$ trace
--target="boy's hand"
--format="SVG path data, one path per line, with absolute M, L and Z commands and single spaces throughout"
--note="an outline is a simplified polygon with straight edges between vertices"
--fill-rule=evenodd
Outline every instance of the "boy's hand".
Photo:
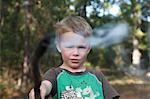
M 46 89 L 40 87 L 40 93 L 41 99 L 45 99 L 46 93 Z M 32 89 L 29 94 L 29 99 L 35 99 L 35 96 L 34 89 Z
M 52 86 L 51 82 L 50 82 L 46 80 L 45 80 L 43 81 L 42 82 L 40 88 L 40 93 L 41 99 L 45 99 L 45 98 L 50 92 L 52 88 Z M 32 89 L 29 94 L 29 99 L 35 99 L 35 96 L 34 89 Z

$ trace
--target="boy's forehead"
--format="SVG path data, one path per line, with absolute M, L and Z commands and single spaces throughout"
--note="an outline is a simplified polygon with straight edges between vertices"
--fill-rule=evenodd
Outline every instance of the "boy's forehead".
M 88 43 L 86 38 L 83 36 L 79 34 L 71 32 L 67 32 L 69 33 L 65 33 L 61 35 L 61 41 L 60 39 L 61 43 L 77 44 L 87 44 Z
M 86 39 L 81 35 L 77 34 L 73 32 L 68 32 L 63 34 L 62 34 L 60 39 L 62 40 L 60 41 L 73 40 L 81 40 Z

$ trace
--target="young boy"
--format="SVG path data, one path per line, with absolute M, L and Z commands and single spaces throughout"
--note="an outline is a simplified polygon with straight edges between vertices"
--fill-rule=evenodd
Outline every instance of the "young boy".
M 47 96 L 51 95 L 54 99 L 117 99 L 119 98 L 119 94 L 114 90 L 105 78 L 103 74 L 99 71 L 85 69 L 87 68 L 83 65 L 91 48 L 89 43 L 87 39 L 92 33 L 92 29 L 88 23 L 87 24 L 86 20 L 79 16 L 69 16 L 59 22 L 55 25 L 56 31 L 56 45 L 58 50 L 61 54 L 63 62 L 59 67 L 54 69 L 54 68 L 47 71 L 44 76 L 44 80 L 42 82 L 40 87 L 42 99 L 44 99 L 46 95 Z M 29 94 L 29 99 L 34 99 L 34 93 L 33 89 L 32 89 Z

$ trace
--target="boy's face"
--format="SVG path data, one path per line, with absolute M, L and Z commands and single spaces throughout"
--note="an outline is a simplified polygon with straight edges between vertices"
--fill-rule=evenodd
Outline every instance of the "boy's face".
M 63 61 L 63 64 L 66 66 L 68 66 L 72 68 L 78 68 L 82 67 L 84 62 L 86 59 L 87 55 L 90 50 L 90 48 L 89 44 L 86 39 L 86 38 L 79 34 L 77 34 L 72 32 L 69 32 L 62 34 L 61 37 L 59 44 L 59 46 L 60 48 Z

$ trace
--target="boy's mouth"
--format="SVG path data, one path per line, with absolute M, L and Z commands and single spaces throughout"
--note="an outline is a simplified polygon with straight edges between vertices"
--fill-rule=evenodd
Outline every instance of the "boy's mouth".
M 76 64 L 80 62 L 79 61 L 78 59 L 71 59 L 71 62 Z

